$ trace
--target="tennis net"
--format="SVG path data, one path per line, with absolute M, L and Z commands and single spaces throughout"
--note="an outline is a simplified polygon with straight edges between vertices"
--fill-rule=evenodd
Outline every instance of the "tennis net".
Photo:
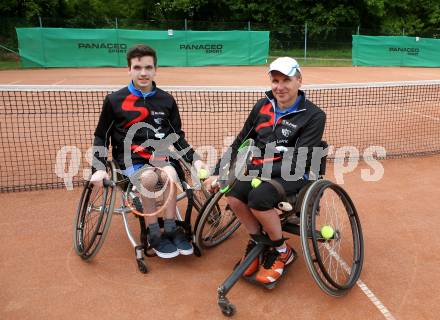
M 0 192 L 5 192 L 65 187 L 65 181 L 61 177 L 71 176 L 73 185 L 79 185 L 87 175 L 90 164 L 86 160 L 86 154 L 92 143 L 95 129 L 105 95 L 119 88 L 98 86 L 12 86 L 0 86 L 0 162 L 2 166 L 0 177 Z M 440 153 L 440 81 L 417 81 L 413 82 L 400 82 L 303 86 L 306 96 L 326 112 L 327 120 L 324 138 L 335 150 L 344 146 L 356 147 L 362 157 L 364 150 L 372 146 L 380 146 L 386 149 L 387 158 L 428 155 Z M 242 126 L 256 100 L 264 96 L 266 88 L 198 87 L 161 87 L 174 95 L 177 101 L 187 139 L 196 149 L 202 146 L 213 146 L 219 156 Z

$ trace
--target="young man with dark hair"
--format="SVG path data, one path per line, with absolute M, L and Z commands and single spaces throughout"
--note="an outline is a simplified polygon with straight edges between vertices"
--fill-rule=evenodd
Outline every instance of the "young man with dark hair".
M 128 50 L 127 56 L 128 70 L 131 80 L 127 86 L 106 96 L 95 132 L 94 145 L 95 149 L 93 165 L 94 172 L 90 181 L 97 186 L 102 186 L 103 180 L 109 178 L 104 166 L 107 159 L 107 153 L 98 150 L 108 151 L 109 142 L 112 146 L 112 157 L 118 164 L 123 174 L 129 177 L 146 165 L 151 165 L 154 159 L 155 147 L 141 147 L 147 141 L 152 141 L 158 144 L 165 143 L 168 136 L 173 135 L 177 137 L 173 142 L 174 149 L 181 152 L 184 160 L 193 164 L 197 171 L 205 166 L 185 139 L 181 126 L 181 120 L 175 99 L 168 93 L 157 87 L 154 81 L 157 69 L 157 58 L 155 50 L 145 45 L 136 45 Z M 164 258 L 172 258 L 180 254 L 189 255 L 193 253 L 192 244 L 187 240 L 185 235 L 176 228 L 176 186 L 172 183 L 170 188 L 165 192 L 171 192 L 170 200 L 164 214 L 164 233 L 161 232 L 156 216 L 147 216 L 146 220 L 149 230 L 149 241 L 158 256 Z M 162 168 L 173 181 L 178 182 L 176 168 L 179 164 L 175 159 L 166 158 Z M 140 184 L 148 190 L 152 183 L 157 177 L 153 171 L 147 170 L 140 175 Z M 149 213 L 155 211 L 155 200 L 141 194 L 144 213 Z

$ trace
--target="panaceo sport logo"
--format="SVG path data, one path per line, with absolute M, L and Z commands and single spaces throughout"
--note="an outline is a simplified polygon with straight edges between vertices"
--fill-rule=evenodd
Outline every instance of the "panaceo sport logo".
M 391 52 L 400 52 L 405 53 L 405 52 L 409 55 L 418 56 L 420 52 L 420 48 L 418 48 L 412 47 L 414 48 L 408 47 L 390 47 L 389 50 Z
M 212 53 L 222 53 L 223 49 L 223 44 L 180 44 L 179 46 L 180 50 L 199 50 L 204 51 L 209 54 Z
M 108 53 L 126 53 L 127 49 L 127 44 L 121 43 L 106 43 L 102 42 L 96 43 L 85 43 L 81 42 L 79 43 L 78 44 L 78 49 L 96 49 L 101 50 L 99 49 L 104 49 L 108 50 Z

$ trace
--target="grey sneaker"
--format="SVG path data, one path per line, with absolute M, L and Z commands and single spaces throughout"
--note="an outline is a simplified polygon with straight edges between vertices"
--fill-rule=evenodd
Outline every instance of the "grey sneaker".
M 183 255 L 189 255 L 193 254 L 193 248 L 192 244 L 188 240 L 185 234 L 181 229 L 177 229 L 174 233 L 172 240 L 173 244 L 177 247 L 178 252 Z
M 157 246 L 153 247 L 153 251 L 157 254 L 158 257 L 165 258 L 173 258 L 179 255 L 179 251 L 176 246 L 167 235 L 162 234 L 160 238 L 160 240 Z

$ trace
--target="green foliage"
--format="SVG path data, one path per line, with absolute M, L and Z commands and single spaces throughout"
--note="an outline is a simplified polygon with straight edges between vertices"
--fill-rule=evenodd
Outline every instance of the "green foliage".
M 411 35 L 416 35 L 433 33 L 436 29 L 440 28 L 440 5 L 439 1 L 423 0 L 401 0 L 397 1 L 391 0 L 366 0 L 365 2 L 368 13 L 374 21 L 380 21 L 379 28 L 382 33 L 389 34 L 400 34 L 404 29 L 406 34 Z
M 19 69 L 20 67 L 20 63 L 16 61 L 7 60 L 3 60 L 0 56 L 0 70 L 4 70 Z
M 344 0 L 329 0 L 325 1 L 309 0 L 276 0 L 270 1 L 260 0 L 129 0 L 19 0 L 2 0 L 0 4 L 0 17 L 23 17 L 35 20 L 39 16 L 49 21 L 53 19 L 68 19 L 74 21 L 70 23 L 82 27 L 96 27 L 110 25 L 114 22 L 115 18 L 144 21 L 151 20 L 159 21 L 164 20 L 168 21 L 185 19 L 199 21 L 239 21 L 265 24 L 269 28 L 281 33 L 290 33 L 291 26 L 303 26 L 306 22 L 310 27 L 309 33 L 325 37 L 337 27 L 356 27 L 360 24 L 362 29 L 374 29 L 384 33 L 400 32 L 404 28 L 409 33 L 422 33 L 429 30 L 434 30 L 440 26 L 440 2 L 429 0 L 356 0 L 352 1 Z
M 270 30 L 271 49 L 285 50 L 304 47 L 305 27 L 307 23 L 307 46 L 313 50 L 344 49 L 350 46 L 352 34 L 356 33 L 359 25 L 361 34 L 378 35 L 400 35 L 404 31 L 406 35 L 440 38 L 440 1 L 424 0 L 329 0 L 323 1 L 311 0 L 172 0 L 11 0 L 1 0 L 0 5 L 0 44 L 16 50 L 17 46 L 15 27 L 39 27 L 39 16 L 44 27 L 97 28 L 116 28 L 116 21 L 119 28 L 134 29 L 182 29 L 186 26 L 190 30 L 242 30 L 247 28 L 249 21 L 253 30 Z

